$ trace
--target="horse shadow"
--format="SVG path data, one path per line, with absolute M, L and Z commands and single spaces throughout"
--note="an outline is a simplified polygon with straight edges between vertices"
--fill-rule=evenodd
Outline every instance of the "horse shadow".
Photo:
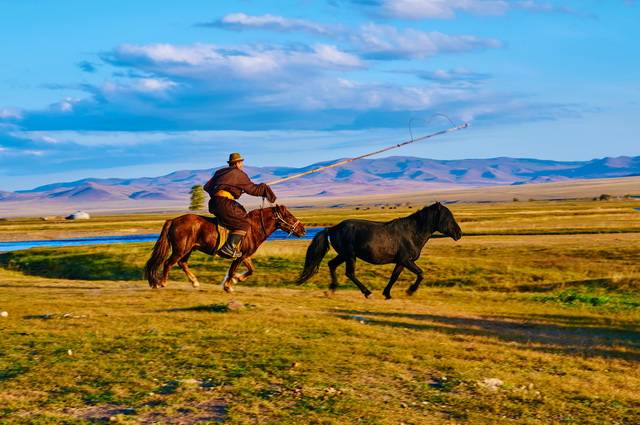
M 57 278 L 75 280 L 138 280 L 142 278 L 142 271 L 140 266 L 129 264 L 111 255 L 95 253 L 87 254 L 78 253 L 59 255 L 52 255 L 32 256 L 26 261 L 16 254 L 10 252 L 0 254 L 0 267 L 12 270 L 16 270 L 28 275 L 50 278 Z
M 187 307 L 173 308 L 159 311 L 162 312 L 198 312 L 221 313 L 225 313 L 230 311 L 229 305 L 225 304 L 217 303 L 219 304 L 200 305 Z
M 436 332 L 453 336 L 489 337 L 522 349 L 558 354 L 621 359 L 631 361 L 640 361 L 640 331 L 635 323 L 626 323 L 621 326 L 611 326 L 602 319 L 578 316 L 522 314 L 498 315 L 475 317 L 461 317 L 430 314 L 416 314 L 397 312 L 382 312 L 362 310 L 337 310 L 332 313 L 343 319 L 352 320 L 356 317 L 368 325 Z

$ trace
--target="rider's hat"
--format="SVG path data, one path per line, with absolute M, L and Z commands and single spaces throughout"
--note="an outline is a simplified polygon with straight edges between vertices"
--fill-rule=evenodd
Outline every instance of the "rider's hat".
M 234 152 L 229 155 L 228 165 L 232 165 L 237 162 L 244 161 L 240 153 Z

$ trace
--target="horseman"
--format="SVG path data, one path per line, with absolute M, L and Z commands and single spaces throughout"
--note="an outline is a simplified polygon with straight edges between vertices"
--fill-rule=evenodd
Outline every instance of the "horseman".
M 266 183 L 254 184 L 243 170 L 244 164 L 244 158 L 238 153 L 231 153 L 228 162 L 229 166 L 216 171 L 212 178 L 204 186 L 204 190 L 209 193 L 211 198 L 208 205 L 209 211 L 217 217 L 224 226 L 228 227 L 231 232 L 224 246 L 219 253 L 230 258 L 236 258 L 241 256 L 239 248 L 243 239 L 250 228 L 250 223 L 247 218 L 247 213 L 243 206 L 236 201 L 243 193 L 266 198 L 271 203 L 275 202 L 276 196 Z

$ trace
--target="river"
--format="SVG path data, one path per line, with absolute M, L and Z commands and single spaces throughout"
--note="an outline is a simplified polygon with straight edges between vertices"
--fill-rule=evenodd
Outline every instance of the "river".
M 58 247 L 75 246 L 105 244 L 118 244 L 148 242 L 153 242 L 158 238 L 159 234 L 143 234 L 141 235 L 111 236 L 104 236 L 81 238 L 42 240 L 22 241 L 0 242 L 0 252 L 4 252 L 22 250 L 31 248 Z M 294 236 L 290 236 L 281 230 L 278 230 L 270 236 L 268 240 L 275 240 L 298 239 Z M 311 240 L 322 228 L 307 228 L 305 236 L 299 239 L 306 240 Z

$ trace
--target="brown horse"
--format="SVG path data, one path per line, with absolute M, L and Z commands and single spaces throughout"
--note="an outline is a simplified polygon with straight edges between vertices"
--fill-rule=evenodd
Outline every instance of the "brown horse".
M 199 287 L 199 283 L 196 277 L 189 269 L 187 264 L 189 257 L 194 249 L 210 255 L 215 255 L 218 250 L 218 233 L 216 221 L 211 217 L 190 214 L 186 214 L 179 217 L 166 221 L 151 255 L 144 268 L 144 274 L 151 288 L 166 287 L 169 272 L 176 263 L 182 268 L 193 287 Z M 241 248 L 242 256 L 233 260 L 228 272 L 223 281 L 223 289 L 227 292 L 233 292 L 233 284 L 246 280 L 255 270 L 251 258 L 258 248 L 277 228 L 301 238 L 305 233 L 304 225 L 283 205 L 277 205 L 273 207 L 252 210 L 247 216 L 251 224 L 251 228 L 244 239 Z M 248 271 L 242 274 L 235 274 L 240 264 L 244 264 Z

